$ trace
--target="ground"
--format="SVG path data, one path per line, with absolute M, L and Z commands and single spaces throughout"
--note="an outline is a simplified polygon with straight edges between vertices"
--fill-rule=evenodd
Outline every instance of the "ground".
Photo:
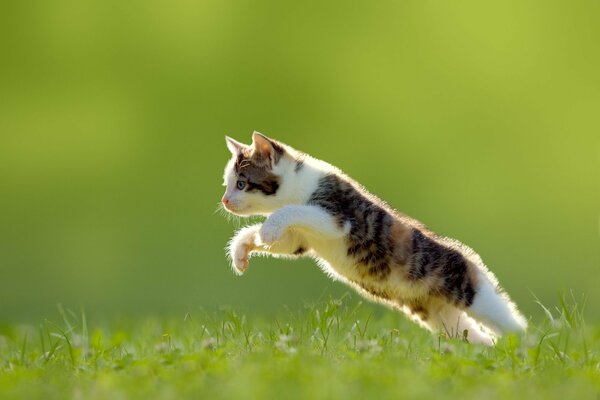
M 249 317 L 235 310 L 190 313 L 176 318 L 114 321 L 93 326 L 85 314 L 61 310 L 60 322 L 44 321 L 37 327 L 6 325 L 0 327 L 0 398 L 88 399 L 151 398 L 179 399 L 188 397 L 212 399 L 251 398 L 368 399 L 415 398 L 538 399 L 600 399 L 600 330 L 584 323 L 580 307 L 566 304 L 554 310 L 544 309 L 546 317 L 538 322 L 532 321 L 527 335 L 504 337 L 494 349 L 471 345 L 459 339 L 431 335 L 393 312 L 363 305 L 345 296 L 269 318 Z

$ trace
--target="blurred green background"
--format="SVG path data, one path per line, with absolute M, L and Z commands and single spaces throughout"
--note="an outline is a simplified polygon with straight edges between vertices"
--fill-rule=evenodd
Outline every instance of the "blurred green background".
M 288 261 L 254 258 L 247 274 L 240 278 L 231 274 L 223 248 L 237 225 L 214 213 L 222 192 L 222 172 L 229 155 L 224 143 L 224 134 L 248 143 L 255 129 L 338 166 L 398 209 L 424 222 L 437 232 L 457 238 L 477 250 L 527 315 L 540 315 L 534 295 L 551 307 L 562 291 L 588 295 L 587 318 L 600 322 L 600 3 L 596 1 L 468 2 L 407 1 L 379 2 L 181 1 L 62 1 L 2 2 L 0 15 L 0 320 L 29 320 L 55 313 L 57 303 L 98 316 L 161 314 L 232 305 L 253 313 L 270 313 L 348 289 L 327 279 L 311 260 Z

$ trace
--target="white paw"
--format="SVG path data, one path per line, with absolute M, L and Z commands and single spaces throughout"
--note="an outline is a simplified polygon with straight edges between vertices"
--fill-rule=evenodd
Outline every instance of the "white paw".
M 285 228 L 283 224 L 279 223 L 276 218 L 270 217 L 263 223 L 259 231 L 259 235 L 261 242 L 267 245 L 271 245 L 281 239 Z
M 230 242 L 228 251 L 234 273 L 240 275 L 244 273 L 248 267 L 249 262 L 250 252 L 256 248 L 255 240 L 256 236 L 257 227 L 253 226 L 244 228 L 238 232 Z
M 239 275 L 241 275 L 245 272 L 248 267 L 249 263 L 249 254 L 253 247 L 253 243 L 247 243 L 239 242 L 234 248 L 232 254 L 232 260 L 234 272 Z

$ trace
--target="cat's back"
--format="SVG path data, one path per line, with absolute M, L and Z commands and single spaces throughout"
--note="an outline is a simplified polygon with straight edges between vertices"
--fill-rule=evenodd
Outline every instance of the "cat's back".
M 391 277 L 396 277 L 413 287 L 429 288 L 438 282 L 442 285 L 439 290 L 455 298 L 465 299 L 468 304 L 472 299 L 472 289 L 470 284 L 465 287 L 463 280 L 468 271 L 473 268 L 471 260 L 478 257 L 472 250 L 455 240 L 438 236 L 421 223 L 391 208 L 388 204 L 369 192 L 361 185 L 345 175 L 336 173 L 328 173 L 321 177 L 316 189 L 310 198 L 309 203 L 321 207 L 337 218 L 340 225 L 350 224 L 350 229 L 345 239 L 344 248 L 347 263 L 352 263 L 351 278 L 361 282 L 384 282 Z M 341 262 L 339 254 L 336 261 Z
M 368 277 L 382 279 L 388 276 L 393 268 L 406 263 L 410 254 L 411 239 L 412 231 L 417 228 L 418 224 L 398 213 L 355 181 L 345 175 L 336 173 L 329 173 L 321 177 L 316 189 L 310 198 L 309 204 L 320 207 L 336 218 L 340 227 L 350 226 L 345 238 L 344 247 L 345 256 L 356 266 L 357 278 L 363 279 Z
M 325 173 L 318 179 L 316 187 L 309 199 L 308 204 L 316 205 L 323 208 L 331 214 L 339 218 L 341 223 L 350 222 L 358 227 L 362 222 L 376 229 L 380 224 L 389 225 L 394 221 L 408 228 L 413 228 L 428 233 L 432 233 L 424 224 L 392 208 L 384 201 L 370 192 L 361 184 L 340 171 L 336 169 Z

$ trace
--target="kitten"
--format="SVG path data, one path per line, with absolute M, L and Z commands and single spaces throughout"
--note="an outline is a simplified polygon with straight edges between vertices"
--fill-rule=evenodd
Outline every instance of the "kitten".
M 402 311 L 425 328 L 485 345 L 494 345 L 497 337 L 506 331 L 523 332 L 528 324 L 480 258 L 473 250 L 457 241 L 436 235 L 420 223 L 396 211 L 339 170 L 255 131 L 252 145 L 245 145 L 227 137 L 226 144 L 233 156 L 225 168 L 224 183 L 227 187 L 221 203 L 229 212 L 241 216 L 261 215 L 267 217 L 263 223 L 244 227 L 229 241 L 228 250 L 234 272 L 241 274 L 247 269 L 250 256 L 254 254 L 267 254 L 292 258 L 302 256 L 313 257 L 328 276 L 351 286 L 367 298 Z

